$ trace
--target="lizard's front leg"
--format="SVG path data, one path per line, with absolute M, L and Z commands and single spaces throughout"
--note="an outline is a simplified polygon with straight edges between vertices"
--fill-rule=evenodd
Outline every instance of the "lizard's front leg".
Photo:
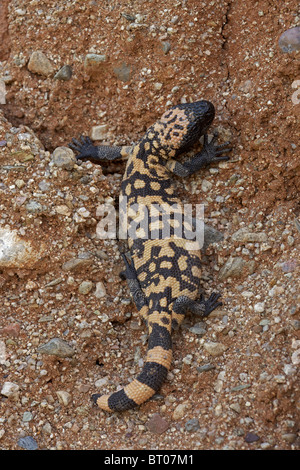
M 215 141 L 218 135 L 215 132 L 213 139 L 209 143 L 207 134 L 204 135 L 204 143 L 202 151 L 182 163 L 175 160 L 170 159 L 166 164 L 167 168 L 176 175 L 182 177 L 186 177 L 192 174 L 211 163 L 216 162 L 225 161 L 229 159 L 229 157 L 223 154 L 231 151 L 231 148 L 228 148 L 229 142 L 224 143 L 220 145 L 215 145 Z
M 131 147 L 127 146 L 99 146 L 94 145 L 92 141 L 89 137 L 81 136 L 79 140 L 73 138 L 69 146 L 76 154 L 77 152 L 76 158 L 79 160 L 89 160 L 96 164 L 100 164 L 104 161 L 110 161 L 123 159 L 127 159 L 131 151 Z

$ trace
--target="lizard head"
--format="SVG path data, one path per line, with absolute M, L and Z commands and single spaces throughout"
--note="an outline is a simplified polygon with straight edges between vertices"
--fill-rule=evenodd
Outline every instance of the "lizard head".
M 208 101 L 202 100 L 197 102 L 181 104 L 174 106 L 164 113 L 160 119 L 152 126 L 148 130 L 145 137 L 152 145 L 152 150 L 157 153 L 166 158 L 172 158 L 178 155 L 187 149 L 197 141 L 207 130 L 214 118 L 215 114 L 215 110 L 213 104 Z

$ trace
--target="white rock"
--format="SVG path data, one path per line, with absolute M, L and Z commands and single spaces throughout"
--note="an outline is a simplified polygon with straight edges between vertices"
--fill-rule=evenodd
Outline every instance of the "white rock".
M 96 283 L 95 297 L 100 298 L 105 297 L 106 295 L 106 289 L 103 283 L 103 282 L 100 281 Z
M 254 305 L 254 311 L 258 313 L 260 313 L 264 312 L 265 308 L 265 303 L 263 302 L 259 302 Z
M 292 362 L 294 365 L 298 365 L 300 362 L 300 349 L 297 350 L 293 353 L 291 358 Z
M 56 394 L 58 398 L 60 403 L 65 406 L 67 406 L 70 402 L 72 397 L 70 393 L 66 391 L 60 390 L 61 391 L 56 391 Z
M 223 354 L 227 348 L 225 345 L 219 342 L 205 342 L 203 346 L 204 348 L 210 355 L 215 356 L 219 356 Z
M 108 127 L 107 124 L 102 124 L 104 125 L 100 125 L 92 127 L 91 134 L 91 139 L 94 141 L 99 140 L 103 140 L 106 138 L 107 132 Z
M 0 229 L 0 268 L 31 268 L 43 255 L 46 249 L 46 245 L 42 242 L 39 244 L 39 248 L 33 247 L 30 240 L 26 240 L 19 237 L 16 231 L 5 228 L 6 229 Z
M 2 395 L 7 397 L 10 398 L 15 398 L 18 396 L 19 392 L 20 389 L 18 385 L 12 382 L 4 382 L 1 392 Z

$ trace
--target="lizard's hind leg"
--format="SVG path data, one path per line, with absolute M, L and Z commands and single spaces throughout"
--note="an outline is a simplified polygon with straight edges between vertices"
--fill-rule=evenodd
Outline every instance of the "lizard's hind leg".
M 177 314 L 181 315 L 185 315 L 188 310 L 198 316 L 205 317 L 209 315 L 213 310 L 222 305 L 222 302 L 218 302 L 218 298 L 222 295 L 217 293 L 212 293 L 210 297 L 206 301 L 202 294 L 199 300 L 193 300 L 186 296 L 182 296 L 178 297 L 174 303 L 173 307 L 173 311 Z

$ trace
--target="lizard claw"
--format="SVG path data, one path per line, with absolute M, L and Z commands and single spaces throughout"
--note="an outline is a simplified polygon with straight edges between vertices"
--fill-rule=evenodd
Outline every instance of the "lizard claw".
M 229 160 L 229 157 L 223 154 L 231 151 L 232 149 L 227 146 L 231 143 L 228 141 L 224 143 L 219 145 L 215 145 L 215 142 L 218 136 L 218 132 L 216 131 L 215 131 L 212 139 L 209 143 L 207 134 L 204 135 L 204 141 L 203 150 L 206 154 L 205 158 L 209 164 L 210 163 L 216 161 L 225 161 Z
M 68 144 L 69 148 L 70 148 L 75 152 L 79 154 L 77 156 L 76 154 L 76 159 L 81 159 L 90 158 L 94 156 L 96 149 L 91 139 L 87 136 L 80 136 L 80 140 L 73 138 L 71 143 Z

